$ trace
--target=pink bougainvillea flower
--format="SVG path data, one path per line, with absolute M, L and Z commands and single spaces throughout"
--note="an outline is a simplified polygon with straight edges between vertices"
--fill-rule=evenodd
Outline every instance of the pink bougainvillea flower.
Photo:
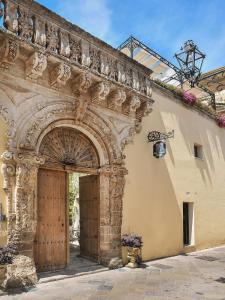
M 218 120 L 218 125 L 221 127 L 225 127 L 225 115 L 222 115 L 218 117 L 217 122 Z
M 192 105 L 196 102 L 196 96 L 191 93 L 187 92 L 184 92 L 183 95 L 183 99 L 185 103 Z

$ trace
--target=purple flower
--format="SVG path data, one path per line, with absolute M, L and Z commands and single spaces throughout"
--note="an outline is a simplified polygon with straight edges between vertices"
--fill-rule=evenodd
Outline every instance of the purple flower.
M 184 102 L 186 102 L 188 104 L 193 105 L 196 101 L 196 96 L 191 93 L 187 92 L 184 92 L 183 94 L 183 98 Z
M 141 248 L 143 244 L 142 239 L 142 237 L 137 235 L 138 234 L 133 234 L 127 235 L 129 234 L 124 234 L 121 239 L 121 242 L 122 246 L 137 248 Z
M 217 120 L 218 122 L 218 124 L 219 126 L 224 128 L 225 126 L 225 115 L 220 115 L 222 116 L 219 116 Z

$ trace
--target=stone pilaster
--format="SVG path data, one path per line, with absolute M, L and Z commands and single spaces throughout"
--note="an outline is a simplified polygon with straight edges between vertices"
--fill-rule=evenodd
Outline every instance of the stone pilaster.
M 44 163 L 43 159 L 32 154 L 20 154 L 15 156 L 16 166 L 16 174 L 15 197 L 15 205 L 16 221 L 15 228 L 14 241 L 18 246 L 20 253 L 28 256 L 33 258 L 33 245 L 37 222 L 36 218 L 37 185 L 37 174 L 39 166 Z
M 125 176 L 127 173 L 127 171 L 122 164 L 112 164 L 101 168 L 100 173 L 101 183 L 104 181 L 103 187 L 105 188 L 100 192 L 105 194 L 101 198 L 102 203 L 100 203 L 100 250 L 101 262 L 108 265 L 113 260 L 116 258 L 121 258 L 121 235 L 122 213 L 122 201 L 125 183 Z

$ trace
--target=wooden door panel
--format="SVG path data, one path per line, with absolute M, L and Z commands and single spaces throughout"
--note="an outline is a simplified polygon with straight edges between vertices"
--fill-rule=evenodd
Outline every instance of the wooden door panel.
M 79 192 L 80 214 L 80 247 L 81 255 L 97 260 L 99 252 L 99 176 L 93 175 L 88 176 L 84 176 L 79 178 Z
M 56 171 L 52 170 L 40 169 L 38 175 L 38 216 L 37 229 L 34 252 L 36 264 L 38 271 L 46 271 L 64 268 L 67 262 L 67 225 L 66 221 L 67 197 L 67 176 L 66 172 Z

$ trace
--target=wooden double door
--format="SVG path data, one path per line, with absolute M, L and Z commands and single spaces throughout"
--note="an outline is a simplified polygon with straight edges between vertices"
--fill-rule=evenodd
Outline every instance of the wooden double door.
M 69 261 L 69 236 L 68 213 L 68 177 L 66 172 L 46 169 L 40 169 L 38 175 L 38 190 L 37 213 L 37 226 L 36 237 L 34 243 L 34 258 L 38 272 L 64 269 Z M 98 260 L 99 246 L 99 177 L 94 175 L 80 177 L 79 183 L 80 187 L 79 199 L 80 203 L 80 245 L 81 255 Z

